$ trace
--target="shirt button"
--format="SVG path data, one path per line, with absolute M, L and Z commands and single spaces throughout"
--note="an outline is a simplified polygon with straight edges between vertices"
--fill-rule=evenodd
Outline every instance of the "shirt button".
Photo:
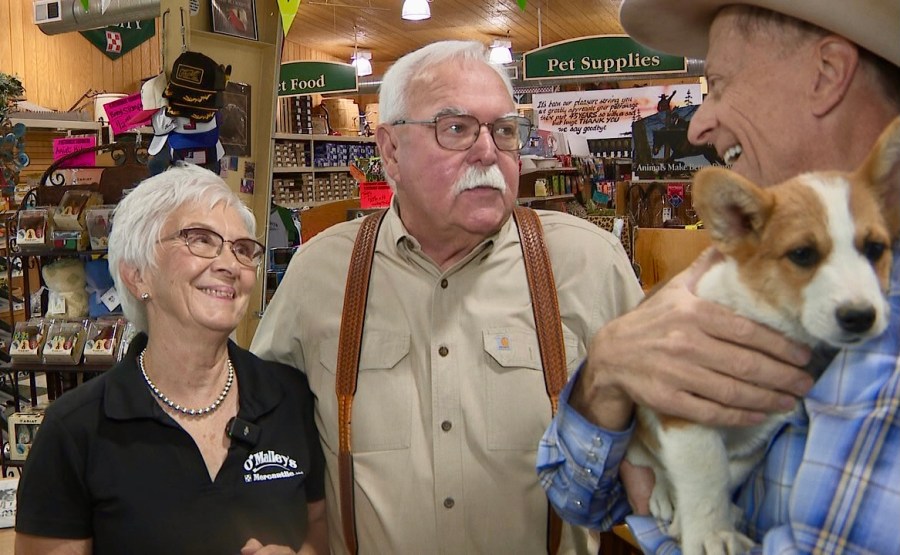
M 444 507 L 448 509 L 450 509 L 454 507 L 455 503 L 454 499 L 450 497 L 447 497 L 443 502 Z
M 448 420 L 446 420 L 441 423 L 441 429 L 445 432 L 449 432 L 452 427 L 452 423 Z
M 438 351 L 440 356 L 442 357 L 446 357 L 449 353 L 449 349 L 445 346 L 441 346 Z
M 448 280 L 446 279 L 442 279 L 440 284 L 441 286 L 441 288 L 446 289 L 448 286 Z

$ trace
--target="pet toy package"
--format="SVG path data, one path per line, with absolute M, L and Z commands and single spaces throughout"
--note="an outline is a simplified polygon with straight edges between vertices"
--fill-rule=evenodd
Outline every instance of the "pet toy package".
M 25 249 L 42 248 L 47 246 L 47 242 L 49 218 L 48 210 L 39 208 L 19 211 L 18 220 L 18 229 L 16 238 L 16 242 L 19 247 Z
M 10 460 L 19 461 L 24 461 L 27 457 L 37 432 L 43 420 L 45 409 L 44 407 L 35 407 L 11 414 L 8 419 L 8 430 L 10 441 L 10 449 L 9 456 Z
M 60 202 L 53 215 L 53 219 L 56 229 L 70 231 L 80 231 L 84 230 L 84 217 L 86 209 L 92 206 L 98 205 L 102 203 L 102 196 L 98 193 L 85 190 L 70 190 L 65 192 Z
M 84 347 L 86 331 L 82 322 L 54 321 L 49 327 L 43 350 L 43 359 L 46 364 L 79 364 Z
M 86 209 L 85 221 L 90 241 L 90 245 L 92 250 L 104 249 L 108 248 L 108 238 L 111 230 L 114 205 L 100 205 Z
M 41 358 L 40 354 L 42 349 L 46 333 L 46 322 L 42 319 L 32 319 L 27 321 L 17 322 L 15 328 L 10 346 L 9 354 L 14 362 L 41 362 Z
M 87 339 L 84 349 L 84 363 L 95 364 L 114 363 L 116 359 L 117 348 L 125 326 L 125 319 L 118 318 L 116 319 L 103 319 L 90 322 L 87 331 Z

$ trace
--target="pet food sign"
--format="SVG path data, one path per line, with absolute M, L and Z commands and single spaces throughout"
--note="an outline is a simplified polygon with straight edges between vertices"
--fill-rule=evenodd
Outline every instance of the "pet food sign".
M 701 97 L 700 84 L 641 87 L 642 88 L 570 92 L 533 95 L 532 104 L 537 116 L 538 129 L 582 137 L 586 139 L 618 138 L 632 135 L 632 123 L 661 111 L 667 111 L 678 107 L 698 104 Z
M 578 38 L 553 44 L 527 52 L 523 56 L 523 80 L 554 78 L 576 78 L 588 76 L 608 76 L 613 75 L 619 77 L 648 74 L 682 74 L 687 72 L 687 60 L 683 57 L 671 56 L 650 49 L 636 42 L 627 35 L 604 35 Z
M 358 89 L 356 69 L 353 65 L 337 62 L 311 61 L 294 61 L 281 64 L 277 91 L 278 97 L 287 97 L 305 95 L 316 93 L 350 92 Z

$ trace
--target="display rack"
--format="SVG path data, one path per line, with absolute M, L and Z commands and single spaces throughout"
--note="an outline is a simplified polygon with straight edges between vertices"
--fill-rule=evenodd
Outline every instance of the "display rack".
M 298 208 L 314 206 L 358 196 L 357 184 L 350 172 L 350 164 L 357 158 L 376 156 L 375 137 L 275 133 L 273 137 L 274 147 L 272 202 L 288 208 Z

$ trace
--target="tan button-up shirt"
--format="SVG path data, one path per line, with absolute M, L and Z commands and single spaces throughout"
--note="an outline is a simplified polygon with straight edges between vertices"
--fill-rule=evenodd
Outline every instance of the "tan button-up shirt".
M 513 219 L 446 272 L 425 257 L 393 207 L 386 216 L 377 240 L 366 315 L 357 390 L 352 414 L 356 517 L 360 553 L 424 554 L 433 553 L 545 553 L 548 504 L 534 469 L 537 444 L 551 420 L 518 233 Z M 356 221 L 337 225 L 316 236 L 295 255 L 257 331 L 251 350 L 261 357 L 290 364 L 305 371 L 317 400 L 316 416 L 327 463 L 326 490 L 331 546 L 335 553 L 345 552 L 340 521 L 337 461 L 338 435 L 335 376 L 342 305 L 350 254 L 360 223 Z M 555 212 L 539 212 L 554 270 L 563 325 L 569 374 L 576 369 L 594 332 L 606 322 L 636 305 L 643 295 L 623 249 L 614 236 L 581 219 Z M 565 527 L 562 552 L 584 551 L 585 533 Z

